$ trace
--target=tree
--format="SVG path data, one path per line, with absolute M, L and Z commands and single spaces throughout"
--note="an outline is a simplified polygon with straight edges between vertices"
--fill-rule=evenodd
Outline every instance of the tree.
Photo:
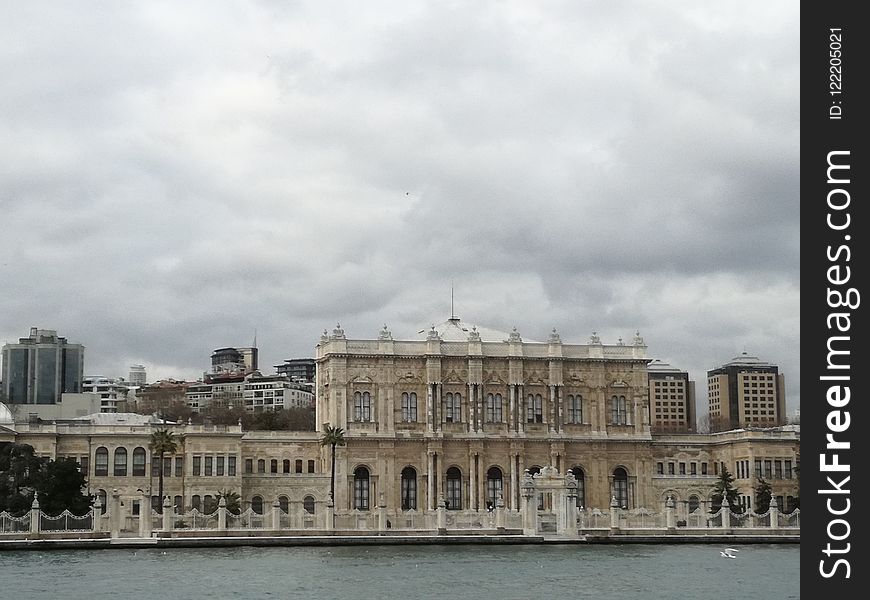
M 48 461 L 37 478 L 35 487 L 41 510 L 49 515 L 56 516 L 67 510 L 76 515 L 84 515 L 91 509 L 92 499 L 83 493 L 86 485 L 86 479 L 79 469 L 79 465 L 73 458 L 64 458 L 56 461 Z
M 345 445 L 344 430 L 340 427 L 334 427 L 324 423 L 323 428 L 323 434 L 321 438 L 321 446 L 325 446 L 329 445 L 331 448 L 331 474 L 330 497 L 334 503 L 335 472 L 336 450 L 336 446 L 341 446 Z
M 755 493 L 755 512 L 761 514 L 767 512 L 770 506 L 772 494 L 772 488 L 769 482 L 767 482 L 763 477 L 759 479 L 754 491 Z M 785 507 L 780 507 L 781 509 Z
M 32 447 L 27 444 L 0 444 L 0 512 L 7 511 L 14 514 L 23 514 L 31 508 L 34 496 L 38 498 L 41 510 L 50 515 L 57 515 L 67 510 L 77 515 L 83 515 L 87 513 L 92 503 L 91 499 L 82 493 L 85 486 L 85 476 L 80 472 L 78 463 L 72 459 L 49 460 L 36 456 Z
M 159 503 L 158 513 L 162 513 L 163 507 L 164 475 L 164 454 L 176 454 L 181 441 L 174 433 L 166 429 L 159 429 L 152 433 L 149 445 L 152 455 L 152 464 L 154 460 L 154 454 L 156 453 L 158 457 Z
M 219 501 L 222 496 L 226 501 L 226 508 L 228 512 L 237 515 L 241 513 L 241 500 L 240 496 L 237 492 L 226 489 L 217 492 L 215 496 L 207 499 L 203 504 L 203 508 L 202 513 L 208 515 L 214 513 L 217 509 L 219 505 Z
M 725 498 L 727 498 L 728 507 L 733 512 L 737 512 L 738 502 L 738 495 L 737 491 L 733 486 L 734 479 L 723 462 L 721 466 L 720 475 L 718 480 L 714 487 L 714 492 L 712 512 L 718 512 L 724 503 Z
M 46 460 L 35 455 L 33 447 L 27 444 L 8 443 L 0 447 L 0 512 L 5 511 L 15 514 L 22 514 L 30 509 L 40 472 L 44 467 Z

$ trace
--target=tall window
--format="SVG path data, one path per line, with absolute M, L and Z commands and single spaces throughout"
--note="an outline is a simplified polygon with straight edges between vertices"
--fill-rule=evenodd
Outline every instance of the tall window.
M 626 470 L 622 467 L 618 467 L 613 472 L 613 495 L 621 508 L 628 508 L 628 478 Z
M 289 497 L 282 495 L 278 497 L 279 507 L 282 512 L 286 514 L 289 512 Z
M 416 470 L 412 467 L 408 466 L 403 469 L 401 473 L 401 504 L 402 510 L 416 510 L 417 506 L 417 475 Z
M 613 396 L 611 399 L 611 424 L 618 425 L 627 425 L 627 409 L 625 396 Z
M 499 423 L 503 421 L 503 403 L 501 394 L 488 394 L 486 402 L 486 422 Z
M 568 395 L 568 423 L 575 424 L 583 424 L 582 405 L 582 395 Z
M 108 476 L 108 455 L 109 457 L 108 449 L 104 447 L 100 447 L 96 449 L 95 456 L 95 465 L 94 476 Z
M 200 476 L 202 473 L 202 457 L 198 455 L 194 455 L 192 461 L 193 461 L 192 470 L 193 468 L 192 476 Z
M 278 460 L 276 459 L 270 459 L 270 473 L 273 474 L 277 474 L 278 472 Z
M 227 456 L 227 476 L 236 476 L 236 456 Z
M 213 476 L 213 456 L 205 456 L 204 461 L 204 476 Z
M 216 476 L 224 476 L 225 472 L 226 457 L 221 455 L 216 457 Z
M 283 473 L 287 474 L 291 472 L 291 464 L 289 459 L 285 459 L 282 461 L 282 465 Z
M 315 461 L 313 460 L 308 460 L 307 463 L 307 471 L 310 475 L 311 474 L 315 473 Z
M 369 505 L 370 485 L 369 472 L 366 467 L 358 467 L 354 472 L 354 509 L 361 510 L 369 510 Z
M 527 423 L 543 423 L 542 397 L 539 393 L 534 395 L 530 394 L 527 399 Z
M 494 466 L 487 470 L 486 491 L 486 501 L 488 507 L 495 507 L 497 499 L 503 496 L 503 475 L 501 469 L 498 467 Z
M 585 475 L 583 469 L 577 465 L 571 470 L 577 482 L 577 507 L 582 508 L 586 506 L 585 499 Z
M 303 471 L 303 460 L 301 459 L 296 459 L 295 462 L 295 472 L 301 474 Z
M 446 493 L 447 509 L 452 510 L 460 510 L 462 507 L 462 492 L 461 471 L 456 467 L 452 467 L 447 470 L 446 475 L 447 479 Z
M 133 452 L 132 475 L 135 476 L 145 476 L 146 470 L 146 453 L 145 449 L 141 447 L 136 447 Z
M 127 452 L 126 448 L 120 447 L 114 451 L 114 463 L 113 476 L 127 476 Z
M 354 392 L 354 420 L 360 422 L 371 422 L 371 396 L 369 392 Z
M 303 502 L 303 509 L 309 514 L 315 514 L 315 501 L 314 497 L 309 495 L 304 497 Z
M 262 474 L 266 473 L 266 464 L 264 459 L 258 459 L 257 464 L 257 473 Z
M 260 496 L 253 496 L 251 500 L 251 508 L 254 513 L 259 514 L 263 514 L 263 498 Z
M 445 408 L 444 419 L 446 423 L 457 422 L 455 423 L 461 422 L 461 395 L 458 393 L 447 393 L 445 397 Z
M 409 393 L 404 391 L 401 398 L 402 422 L 417 422 L 417 394 L 413 392 Z
M 696 495 L 690 495 L 688 502 L 688 509 L 689 513 L 692 513 L 699 509 L 700 503 L 700 498 Z

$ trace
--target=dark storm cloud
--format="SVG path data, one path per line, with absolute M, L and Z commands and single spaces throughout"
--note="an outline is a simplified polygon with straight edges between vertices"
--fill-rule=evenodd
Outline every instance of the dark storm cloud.
M 349 336 L 370 337 L 387 322 L 395 337 L 407 337 L 448 315 L 452 280 L 458 313 L 471 321 L 544 341 L 554 326 L 566 341 L 584 342 L 595 329 L 610 343 L 641 330 L 653 356 L 664 358 L 696 377 L 702 402 L 704 372 L 746 349 L 783 367 L 791 408 L 799 401 L 798 8 L 791 3 L 707 5 L 692 2 L 398 3 L 242 2 L 73 6 L 18 3 L 1 7 L 0 196 L 3 305 L 0 338 L 14 340 L 36 325 L 87 345 L 87 373 L 123 376 L 132 362 L 147 364 L 151 377 L 197 377 L 215 347 L 251 344 L 255 329 L 265 368 L 290 357 L 311 355 L 321 330 L 341 321 Z

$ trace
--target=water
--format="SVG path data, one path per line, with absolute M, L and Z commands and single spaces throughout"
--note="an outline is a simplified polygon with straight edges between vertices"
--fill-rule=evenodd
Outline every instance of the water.
M 120 600 L 187 600 L 332 599 L 387 600 L 398 598 L 555 600 L 561 598 L 606 600 L 707 599 L 728 598 L 775 600 L 799 598 L 799 545 L 740 545 L 736 560 L 721 557 L 719 545 L 395 546 L 166 549 L 0 552 L 0 598 L 31 600 Z

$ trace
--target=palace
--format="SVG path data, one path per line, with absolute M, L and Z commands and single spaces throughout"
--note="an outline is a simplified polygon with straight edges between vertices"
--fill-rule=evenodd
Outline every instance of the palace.
M 517 330 L 508 333 L 467 325 L 453 317 L 412 340 L 394 340 L 386 327 L 373 339 L 348 339 L 340 326 L 322 336 L 316 347 L 316 422 L 344 429 L 346 445 L 337 447 L 334 507 L 337 525 L 365 522 L 376 511 L 396 523 L 416 522 L 407 515 L 432 515 L 441 503 L 452 515 L 483 514 L 501 501 L 507 511 L 520 511 L 524 472 L 571 473 L 577 485 L 577 507 L 607 509 L 614 500 L 620 508 L 662 510 L 668 497 L 675 501 L 678 518 L 711 508 L 713 489 L 723 465 L 734 475 L 741 503 L 751 510 L 759 478 L 769 481 L 778 506 L 787 513 L 798 494 L 799 427 L 737 429 L 713 434 L 670 431 L 658 433 L 651 427 L 649 369 L 645 343 L 638 333 L 630 343 L 603 344 L 595 334 L 584 344 L 563 343 L 555 329 L 546 342 L 524 341 Z M 331 449 L 320 445 L 320 432 L 242 431 L 241 426 L 165 424 L 153 418 L 119 412 L 49 423 L 0 422 L 0 442 L 30 443 L 42 457 L 75 457 L 88 477 L 89 493 L 104 499 L 115 491 L 130 502 L 131 515 L 139 514 L 143 497 L 157 507 L 157 477 L 163 468 L 165 493 L 179 513 L 204 506 L 219 493 L 239 493 L 243 508 L 259 513 L 279 506 L 285 513 L 303 515 L 298 526 L 325 527 L 330 485 Z M 148 449 L 151 432 L 165 427 L 184 437 L 177 453 L 158 464 Z

